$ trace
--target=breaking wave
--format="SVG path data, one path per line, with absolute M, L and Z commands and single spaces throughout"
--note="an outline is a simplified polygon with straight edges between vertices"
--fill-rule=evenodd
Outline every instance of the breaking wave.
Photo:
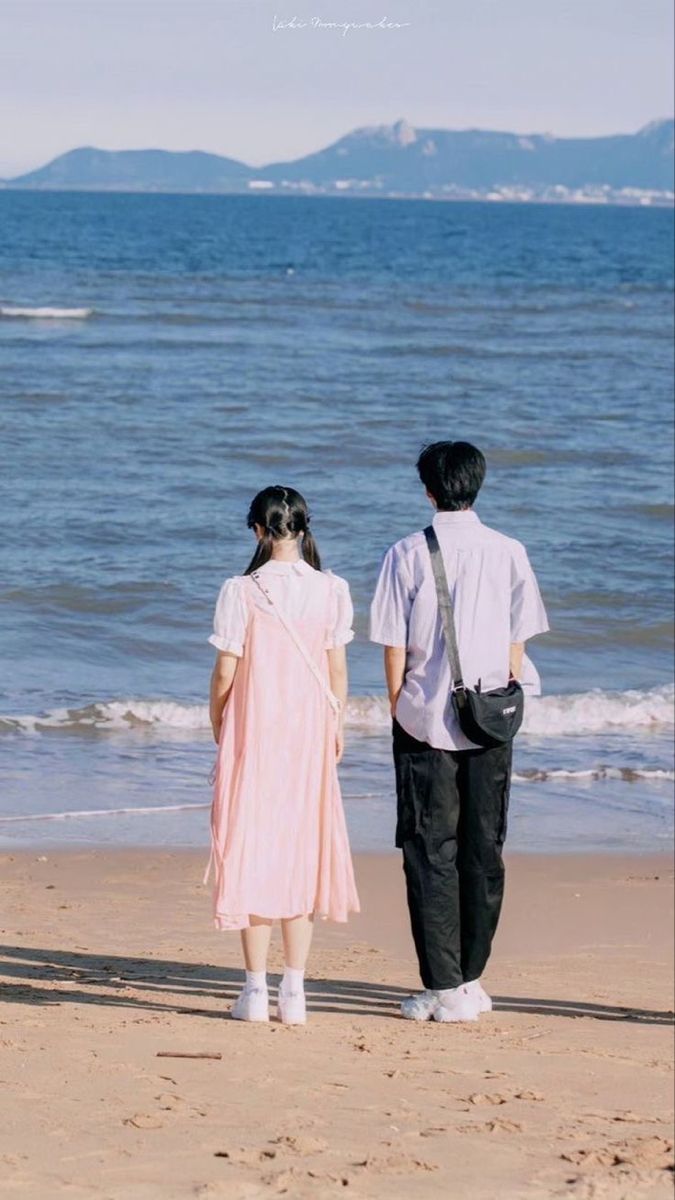
M 663 731 L 674 727 L 675 688 L 670 684 L 650 689 L 615 692 L 597 690 L 567 695 L 554 695 L 527 699 L 522 733 L 536 738 L 555 738 L 615 731 Z M 189 735 L 209 731 L 208 706 L 165 700 L 126 699 L 97 702 L 79 707 L 56 708 L 41 714 L 8 715 L 0 716 L 0 733 L 36 734 L 50 731 L 84 735 L 99 732 L 150 732 Z M 390 728 L 389 706 L 384 696 L 355 696 L 348 701 L 346 724 L 364 734 L 385 734 Z
M 46 306 L 38 307 L 0 306 L 0 317 L 11 318 L 26 318 L 59 320 L 64 319 L 85 319 L 92 315 L 93 309 L 84 307 L 74 308 L 66 308 Z

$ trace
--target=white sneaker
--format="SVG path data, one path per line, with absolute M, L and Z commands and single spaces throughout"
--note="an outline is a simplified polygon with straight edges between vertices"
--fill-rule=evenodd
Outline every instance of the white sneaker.
M 456 988 L 447 990 L 437 993 L 437 1003 L 432 1014 L 434 1020 L 440 1022 L 450 1022 L 473 1021 L 478 1019 L 479 1012 L 478 1003 L 475 993 L 472 995 L 467 985 L 463 984 Z
M 231 1014 L 232 1019 L 253 1022 L 269 1022 L 269 998 L 267 989 L 260 988 L 250 989 L 245 987 L 232 1005 Z
M 438 994 L 434 991 L 428 989 L 420 993 L 408 996 L 401 1004 L 401 1014 L 404 1019 L 420 1021 L 426 1021 L 431 1019 L 438 1004 Z
M 469 992 L 477 1002 L 479 1014 L 492 1011 L 493 1007 L 493 1003 L 491 998 L 482 986 L 481 981 L 477 979 L 465 984 Z
M 278 993 L 277 1017 L 282 1023 L 290 1025 L 301 1025 L 306 1023 L 306 1002 L 304 990 L 285 991 L 280 987 Z

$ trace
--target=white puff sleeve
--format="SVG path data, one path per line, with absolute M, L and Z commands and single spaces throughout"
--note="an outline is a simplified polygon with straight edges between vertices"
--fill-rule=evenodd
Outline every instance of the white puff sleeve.
M 352 627 L 354 614 L 350 591 L 347 581 L 327 571 L 331 585 L 331 595 L 328 632 L 326 649 L 335 649 L 344 646 L 353 640 L 354 632 Z
M 207 640 L 220 651 L 227 652 L 239 657 L 243 656 L 248 620 L 248 610 L 243 590 L 243 577 L 234 577 L 224 582 L 219 594 L 214 615 L 213 633 Z

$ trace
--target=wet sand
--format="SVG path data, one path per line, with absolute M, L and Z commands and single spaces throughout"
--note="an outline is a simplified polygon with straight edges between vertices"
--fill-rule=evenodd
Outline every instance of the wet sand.
M 311 1017 L 305 1029 L 241 1025 L 227 1016 L 241 979 L 237 935 L 216 933 L 210 923 L 210 893 L 200 885 L 205 855 L 170 851 L 3 852 L 0 982 L 0 1195 L 15 1197 L 132 1200 L 213 1197 L 242 1200 L 273 1196 L 396 1200 L 570 1197 L 576 1200 L 639 1200 L 672 1196 L 673 978 L 672 861 L 661 857 L 510 856 L 504 917 L 485 982 L 495 999 L 495 1011 L 474 1024 L 456 1026 L 406 1023 L 397 1016 L 400 999 L 418 985 L 397 856 L 359 856 L 356 866 L 364 912 L 347 926 L 318 925 L 308 978 Z M 158 1057 L 165 1052 L 222 1055 L 218 1058 Z M 277 937 L 271 967 L 282 968 Z

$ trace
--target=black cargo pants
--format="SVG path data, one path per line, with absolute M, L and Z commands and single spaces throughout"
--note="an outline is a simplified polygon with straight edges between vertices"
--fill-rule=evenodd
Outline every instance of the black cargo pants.
M 402 849 L 410 918 L 423 986 L 430 989 L 449 989 L 480 977 L 487 962 L 500 913 L 504 887 L 504 867 L 501 853 L 506 833 L 512 754 L 512 742 L 494 748 L 459 751 L 436 749 L 409 736 L 395 720 L 393 738 L 397 791 L 397 818 L 396 845 Z

